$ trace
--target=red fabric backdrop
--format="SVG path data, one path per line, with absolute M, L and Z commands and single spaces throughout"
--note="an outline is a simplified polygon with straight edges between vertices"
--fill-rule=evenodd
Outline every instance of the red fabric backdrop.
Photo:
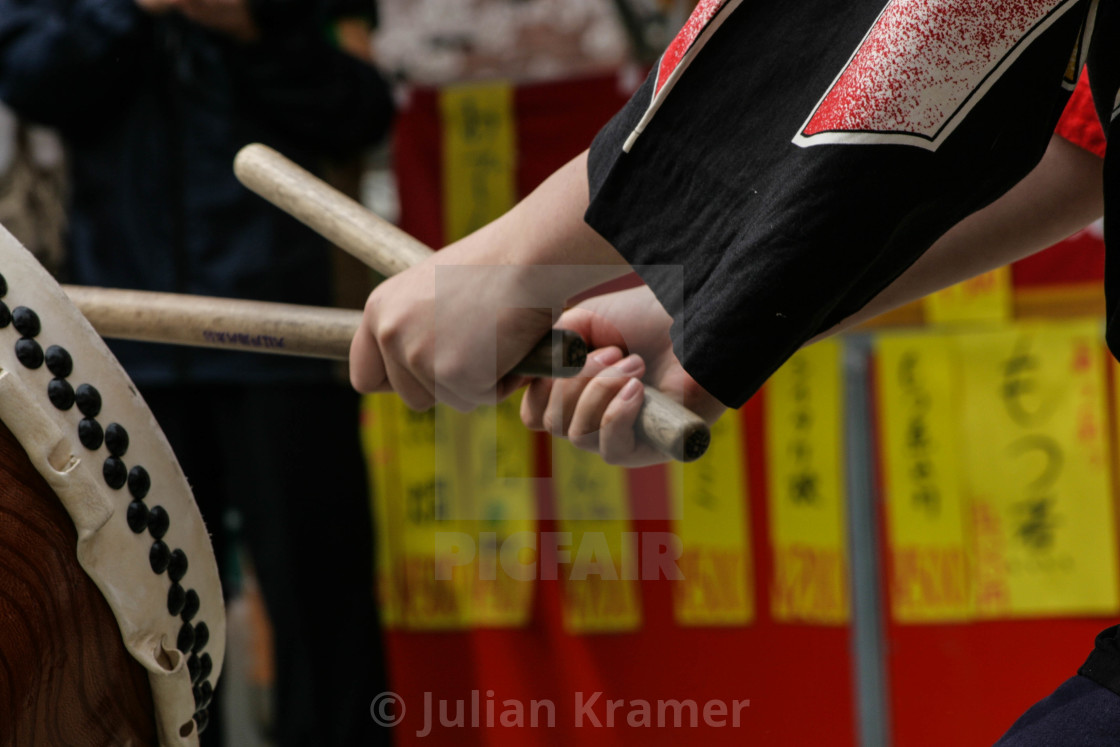
M 856 745 L 849 632 L 848 628 L 777 624 L 769 616 L 769 584 L 772 573 L 766 511 L 766 475 L 761 396 L 745 407 L 756 621 L 743 628 L 683 628 L 674 623 L 670 581 L 642 581 L 643 625 L 638 633 L 571 636 L 563 630 L 559 583 L 541 580 L 537 585 L 531 624 L 524 629 L 441 632 L 388 631 L 392 684 L 410 709 L 397 734 L 399 744 L 450 745 L 679 745 Z M 1029 705 L 1075 671 L 1103 620 L 1039 620 L 958 625 L 897 625 L 887 621 L 889 706 L 895 745 L 989 744 Z M 522 195 L 588 144 L 596 131 L 623 103 L 626 93 L 613 76 L 518 87 L 514 95 L 518 155 L 517 184 Z M 404 229 L 432 246 L 443 244 L 441 140 L 437 90 L 413 89 L 400 117 L 395 154 Z M 751 699 L 741 729 L 654 729 L 574 727 L 574 693 L 603 691 L 602 699 Z M 470 701 L 473 689 L 483 698 L 551 699 L 558 705 L 556 729 L 438 728 L 428 737 L 419 737 L 425 692 L 437 699 Z M 1015 286 L 1097 282 L 1103 277 L 1103 247 L 1098 236 L 1087 233 L 1015 267 Z M 662 469 L 634 471 L 630 480 L 632 501 L 667 501 Z M 642 521 L 634 530 L 669 531 L 665 522 Z M 548 445 L 542 439 L 538 451 L 542 474 L 548 474 Z M 556 530 L 549 521 L 541 521 L 540 531 Z M 547 507 L 552 495 L 542 493 L 538 498 Z
M 751 513 L 756 620 L 746 628 L 681 628 L 673 620 L 671 581 L 641 582 L 643 617 L 640 632 L 570 636 L 562 626 L 560 585 L 554 581 L 538 581 L 531 623 L 526 629 L 388 633 L 392 685 L 410 709 L 397 732 L 398 744 L 451 745 L 683 745 L 855 745 L 848 628 L 776 624 L 770 620 L 768 580 L 772 572 L 767 531 L 761 404 L 757 400 L 746 407 Z M 584 148 L 629 95 L 614 75 L 599 78 L 517 87 L 514 96 L 518 155 L 517 184 L 522 195 Z M 403 228 L 432 246 L 442 244 L 440 133 L 437 91 L 412 90 L 399 120 L 395 155 L 401 198 Z M 603 691 L 602 699 L 639 699 L 750 700 L 740 728 L 575 728 L 574 693 Z M 490 689 L 499 709 L 502 698 L 549 699 L 557 704 L 556 729 L 436 728 L 430 736 L 419 738 L 423 698 L 465 700 L 468 708 L 473 689 L 484 703 Z M 645 506 L 667 500 L 663 468 L 651 468 L 630 472 L 630 499 Z M 669 532 L 667 521 L 635 521 L 634 531 Z M 550 474 L 548 442 L 542 439 L 538 451 L 541 474 Z M 547 519 L 539 524 L 542 532 L 557 530 Z M 553 497 L 543 491 L 539 499 L 546 507 Z

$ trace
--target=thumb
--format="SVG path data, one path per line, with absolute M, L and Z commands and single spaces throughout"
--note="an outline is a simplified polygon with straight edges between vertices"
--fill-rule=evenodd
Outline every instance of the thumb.
M 616 346 L 622 351 L 624 356 L 629 353 L 624 336 L 615 325 L 606 318 L 586 308 L 580 307 L 575 307 L 564 312 L 559 318 L 555 326 L 559 328 L 573 331 L 582 335 L 591 350 L 612 346 Z

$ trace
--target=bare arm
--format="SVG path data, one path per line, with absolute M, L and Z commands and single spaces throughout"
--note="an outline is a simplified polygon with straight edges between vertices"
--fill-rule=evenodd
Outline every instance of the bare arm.
M 362 324 L 351 346 L 351 382 L 360 391 L 393 389 L 414 409 L 425 409 L 439 399 L 463 410 L 505 395 L 515 382 L 501 379 L 552 326 L 554 313 L 573 295 L 630 270 L 623 258 L 582 219 L 589 202 L 585 152 L 563 167 L 503 216 L 377 287 L 367 301 Z M 495 329 L 499 343 L 494 353 Z
M 1055 134 L 1041 161 L 1023 180 L 997 200 L 954 226 L 902 275 L 862 309 L 813 340 L 827 337 L 936 291 L 1045 249 L 1083 228 L 1103 214 L 1103 160 Z

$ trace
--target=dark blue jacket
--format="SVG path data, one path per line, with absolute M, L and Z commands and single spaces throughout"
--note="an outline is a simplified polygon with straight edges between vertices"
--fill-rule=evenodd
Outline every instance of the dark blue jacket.
M 263 141 L 310 167 L 322 157 L 344 155 L 384 137 L 393 109 L 387 85 L 373 69 L 328 44 L 313 13 L 292 13 L 293 0 L 259 0 L 253 10 L 276 1 L 286 10 L 264 24 L 263 41 L 245 46 L 189 22 L 174 12 L 154 19 L 138 9 L 133 0 L 0 0 L 0 98 L 25 117 L 59 128 L 68 145 L 72 177 L 69 236 L 71 283 L 324 305 L 331 302 L 328 254 L 322 239 L 239 185 L 232 171 L 233 156 L 244 143 Z M 330 374 L 325 362 L 128 343 L 113 346 L 128 371 L 139 384 L 320 379 Z

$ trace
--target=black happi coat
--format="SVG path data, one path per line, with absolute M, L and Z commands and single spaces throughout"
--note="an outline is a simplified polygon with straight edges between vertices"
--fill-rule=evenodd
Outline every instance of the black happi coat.
M 955 223 L 998 197 L 1028 173 L 1042 156 L 1083 64 L 1088 64 L 1096 109 L 1108 135 L 1120 112 L 1120 3 L 1115 0 L 997 0 L 985 3 L 950 0 L 814 0 L 795 3 L 702 0 L 691 20 L 628 105 L 595 139 L 589 163 L 591 202 L 586 221 L 624 253 L 674 317 L 674 349 L 691 376 L 725 403 L 739 407 L 804 342 L 861 308 Z M 1116 627 L 1104 631 L 1080 673 L 1120 695 L 1120 646 Z M 1110 149 L 1105 162 L 1106 236 L 1113 245 L 1120 214 L 1120 151 Z M 1120 276 L 1112 247 L 1106 266 L 1108 341 L 1114 354 L 1120 351 Z

